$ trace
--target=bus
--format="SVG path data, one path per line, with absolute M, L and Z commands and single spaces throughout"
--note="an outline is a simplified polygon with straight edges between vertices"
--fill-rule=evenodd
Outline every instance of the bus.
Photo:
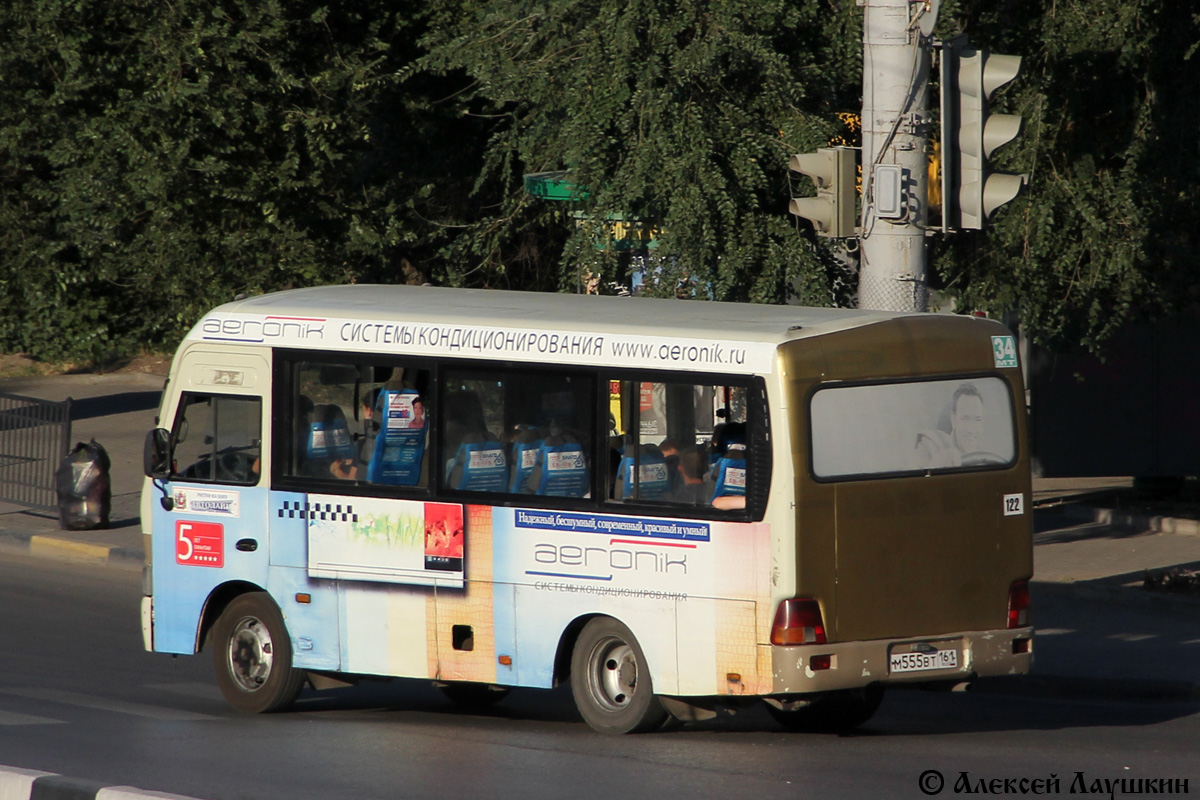
M 1031 486 L 1022 377 L 1013 335 L 996 321 L 960 316 L 391 285 L 343 285 L 283 291 L 234 301 L 210 311 L 191 329 L 173 359 L 155 429 L 147 434 L 141 519 L 149 542 L 141 615 L 145 649 L 170 655 L 211 651 L 218 686 L 232 707 L 252 714 L 285 709 L 307 687 L 317 691 L 368 677 L 424 679 L 460 703 L 493 703 L 514 687 L 546 689 L 568 683 L 582 719 L 601 733 L 640 732 L 762 703 L 786 729 L 843 730 L 869 720 L 889 685 L 964 688 L 979 677 L 1025 673 L 1032 662 L 1029 586 L 1032 570 Z

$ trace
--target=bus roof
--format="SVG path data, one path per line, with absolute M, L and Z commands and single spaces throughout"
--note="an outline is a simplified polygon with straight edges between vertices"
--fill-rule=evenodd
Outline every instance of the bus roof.
M 242 299 L 218 307 L 204 317 L 187 336 L 191 340 L 266 344 L 274 346 L 435 355 L 475 355 L 485 358 L 535 357 L 558 363 L 574 363 L 585 357 L 594 364 L 764 372 L 773 371 L 775 349 L 785 341 L 890 320 L 906 313 L 738 303 L 392 285 L 357 284 L 296 289 Z M 707 352 L 692 359 L 686 355 L 701 348 Z
M 674 336 L 710 338 L 719 327 L 721 337 L 745 340 L 782 342 L 794 337 L 796 330 L 852 327 L 901 315 L 897 312 L 738 303 L 474 289 L 459 289 L 425 286 L 354 284 L 317 287 L 283 291 L 234 301 L 215 309 L 220 312 L 280 315 L 299 317 L 333 317 L 368 321 L 483 324 L 501 322 L 507 326 L 554 330 L 643 332 L 655 328 L 669 329 Z

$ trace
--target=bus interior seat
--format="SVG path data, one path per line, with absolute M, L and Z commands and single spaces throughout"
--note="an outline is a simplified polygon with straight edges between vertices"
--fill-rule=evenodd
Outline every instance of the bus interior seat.
M 590 489 L 590 475 L 583 446 L 575 437 L 568 435 L 553 435 L 545 438 L 537 452 L 536 465 L 528 479 L 528 483 L 539 496 L 572 497 L 585 497 Z
M 529 483 L 529 478 L 537 464 L 538 452 L 544 442 L 544 435 L 540 428 L 529 425 L 517 425 L 518 432 L 512 444 L 510 458 L 512 476 L 509 486 L 509 493 L 520 494 L 533 493 L 534 489 Z
M 744 443 L 730 442 L 725 449 L 724 453 L 718 457 L 713 471 L 715 485 L 713 493 L 713 499 L 725 496 L 742 496 L 746 495 L 747 473 L 746 447 Z
M 374 414 L 374 422 L 379 426 L 368 464 L 366 478 L 368 482 L 404 486 L 418 485 L 423 474 L 428 416 L 420 427 L 404 428 L 390 425 L 386 415 L 390 412 L 393 397 L 420 399 L 419 392 L 411 389 L 381 389 L 378 394 Z M 401 405 L 401 410 L 412 407 Z
M 336 404 L 316 404 L 313 409 L 305 451 L 306 458 L 310 461 L 322 462 L 327 465 L 338 459 L 351 459 L 355 457 L 355 450 L 353 441 L 344 411 Z
M 479 431 L 465 437 L 457 449 L 448 480 L 450 488 L 460 490 L 501 492 L 505 491 L 508 478 L 508 469 L 503 446 L 498 437 L 492 436 L 488 431 Z
M 654 444 L 642 444 L 639 453 L 637 496 L 639 500 L 660 500 L 668 492 L 670 485 L 667 462 L 660 449 Z M 634 494 L 634 458 L 631 452 L 631 446 L 626 446 L 618 468 L 617 485 L 618 499 L 632 498 Z

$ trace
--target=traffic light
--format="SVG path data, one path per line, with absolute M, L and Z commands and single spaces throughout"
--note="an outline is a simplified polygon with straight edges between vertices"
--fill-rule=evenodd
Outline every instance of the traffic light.
M 989 102 L 995 91 L 1015 79 L 1020 71 L 1021 57 L 995 54 L 969 47 L 950 46 L 944 49 L 941 64 L 943 229 L 983 229 L 994 211 L 1017 196 L 1027 182 L 1027 176 L 992 172 L 989 166 L 989 158 L 995 150 L 1012 140 L 1021 132 L 1022 117 L 1015 115 L 989 113 Z
M 788 168 L 811 178 L 817 190 L 817 197 L 792 198 L 789 205 L 790 213 L 811 220 L 819 235 L 838 238 L 853 237 L 856 231 L 856 157 L 854 149 L 842 147 L 820 148 L 817 152 L 792 156 Z

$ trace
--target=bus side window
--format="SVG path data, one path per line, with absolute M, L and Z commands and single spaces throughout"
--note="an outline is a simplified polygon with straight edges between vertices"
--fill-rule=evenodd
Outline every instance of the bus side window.
M 610 412 L 618 435 L 610 439 L 613 449 L 609 476 L 610 498 L 622 502 L 640 502 L 691 507 L 743 508 L 749 472 L 747 465 L 747 408 L 745 387 L 685 383 L 618 380 L 610 380 Z
M 442 373 L 441 404 L 443 423 L 440 428 L 441 479 L 447 490 L 576 498 L 590 497 L 593 423 L 595 398 L 594 380 L 585 375 L 536 369 L 489 368 L 485 369 L 447 369 Z
M 360 363 L 338 360 L 284 361 L 288 376 L 285 413 L 278 418 L 277 435 L 287 443 L 287 457 L 282 465 L 283 475 L 338 484 L 337 491 L 347 491 L 361 483 L 427 488 L 427 423 L 425 397 L 431 375 L 429 371 L 397 364 Z
M 254 397 L 184 394 L 173 430 L 175 464 L 183 466 L 173 477 L 186 481 L 250 484 L 257 483 L 261 470 L 261 399 Z

